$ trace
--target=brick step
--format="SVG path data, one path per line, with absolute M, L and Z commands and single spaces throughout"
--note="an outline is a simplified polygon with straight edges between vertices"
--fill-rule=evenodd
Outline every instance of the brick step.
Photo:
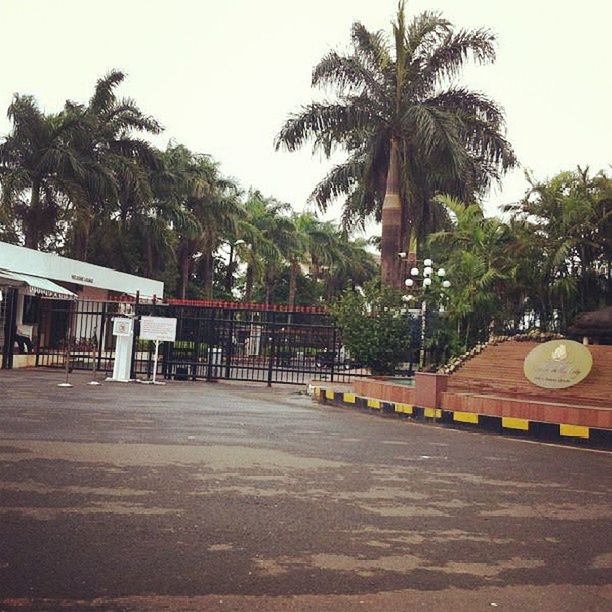
M 540 400 L 502 397 L 494 395 L 462 393 L 442 392 L 442 409 L 475 413 L 483 415 L 522 419 L 527 421 L 574 425 L 604 429 L 612 429 L 612 409 L 593 405 L 575 405 L 556 402 L 548 402 Z

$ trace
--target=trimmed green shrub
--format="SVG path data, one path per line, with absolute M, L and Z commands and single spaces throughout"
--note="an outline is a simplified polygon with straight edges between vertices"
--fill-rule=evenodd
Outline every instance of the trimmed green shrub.
M 412 319 L 406 314 L 401 292 L 381 284 L 378 280 L 365 284 L 362 292 L 349 290 L 345 291 L 331 309 L 334 318 L 341 331 L 342 340 L 352 359 L 364 367 L 370 368 L 373 374 L 394 374 L 399 364 L 408 360 L 411 340 Z

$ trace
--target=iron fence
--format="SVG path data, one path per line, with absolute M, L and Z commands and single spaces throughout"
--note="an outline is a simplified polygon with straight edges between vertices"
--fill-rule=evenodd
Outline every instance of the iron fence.
M 115 349 L 115 338 L 112 334 L 112 318 L 119 316 L 135 316 L 132 370 L 133 377 L 152 377 L 154 360 L 154 342 L 139 338 L 139 317 L 145 315 L 177 318 L 176 342 L 163 344 L 158 365 L 158 376 L 180 380 L 221 379 L 264 382 L 270 385 L 274 383 L 303 384 L 314 378 L 348 382 L 357 376 L 368 376 L 368 371 L 352 360 L 343 347 L 340 335 L 329 316 L 317 310 L 288 312 L 258 306 L 227 303 L 205 305 L 156 303 L 41 300 L 36 337 L 36 365 L 47 367 L 67 367 L 71 369 L 98 371 L 111 374 Z

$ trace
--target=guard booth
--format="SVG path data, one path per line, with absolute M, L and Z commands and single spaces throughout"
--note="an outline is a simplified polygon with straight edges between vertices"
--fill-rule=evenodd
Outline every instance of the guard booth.
M 86 367 L 95 351 L 99 357 L 98 370 L 106 357 L 102 349 L 112 349 L 112 336 L 108 330 L 109 317 L 122 313 L 116 303 L 139 301 L 163 299 L 164 286 L 162 282 L 121 272 L 85 262 L 11 244 L 0 242 L 0 290 L 3 294 L 0 310 L 0 346 L 3 368 L 45 365 L 63 367 L 66 344 L 71 344 L 77 364 Z M 33 350 L 26 355 L 16 350 L 14 335 L 18 332 L 32 344 Z

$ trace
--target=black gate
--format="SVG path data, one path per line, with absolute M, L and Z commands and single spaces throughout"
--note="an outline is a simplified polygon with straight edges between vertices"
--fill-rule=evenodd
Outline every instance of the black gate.
M 10 287 L 3 287 L 0 302 L 0 347 L 1 365 L 2 369 L 8 369 L 12 368 L 16 337 L 16 320 L 17 298 L 17 289 Z
M 142 315 L 177 318 L 177 334 L 175 343 L 164 343 L 160 349 L 157 375 L 168 379 L 189 380 L 216 380 L 221 379 L 265 382 L 270 385 L 274 383 L 304 384 L 315 378 L 349 383 L 354 376 L 367 376 L 368 372 L 352 361 L 342 345 L 341 338 L 330 317 L 320 309 L 304 307 L 289 311 L 286 307 L 219 302 L 180 304 L 125 302 L 106 302 L 42 300 L 36 337 L 37 365 L 96 371 L 111 373 L 116 340 L 112 334 L 112 319 L 117 316 L 134 316 L 136 320 L 132 365 L 134 377 L 152 377 L 154 364 L 154 342 L 139 339 L 139 319 Z

